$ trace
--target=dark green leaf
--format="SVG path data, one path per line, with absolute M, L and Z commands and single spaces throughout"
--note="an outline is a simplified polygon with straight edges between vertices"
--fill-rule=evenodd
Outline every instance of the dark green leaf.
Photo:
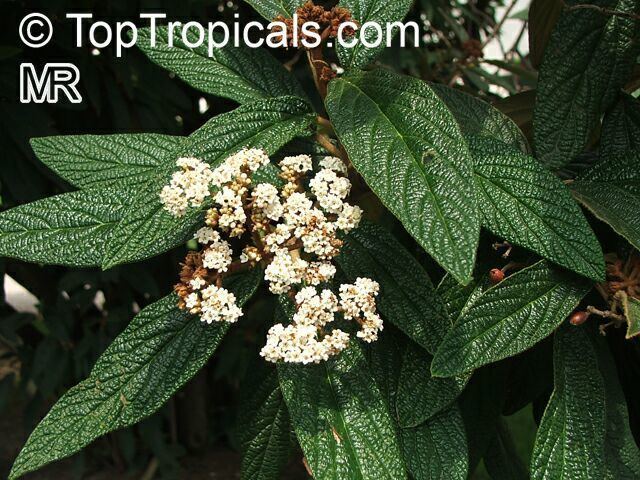
M 278 366 L 281 387 L 298 439 L 314 477 L 318 480 L 360 479 L 365 480 L 392 480 L 405 479 L 406 475 L 393 423 L 388 411 L 388 407 L 370 372 L 359 346 L 354 343 L 337 358 L 320 365 L 301 366 L 284 364 Z
M 294 97 L 282 97 L 275 99 L 263 100 L 244 105 L 231 112 L 215 117 L 190 136 L 176 157 L 191 156 L 205 160 L 214 168 L 229 156 L 244 147 L 259 147 L 272 154 L 294 137 L 305 134 L 311 122 L 308 105 L 303 101 Z M 192 208 L 184 217 L 176 218 L 163 208 L 159 195 L 162 188 L 167 183 L 176 167 L 169 163 L 163 174 L 153 179 L 137 193 L 136 201 L 130 205 L 107 247 L 108 253 L 103 263 L 105 269 L 120 264 L 144 259 L 168 250 L 187 240 L 201 220 L 204 212 Z
M 422 247 L 462 283 L 468 283 L 471 279 L 479 236 L 479 220 L 473 189 L 471 161 L 467 147 L 454 118 L 440 98 L 423 82 L 381 70 L 336 79 L 330 83 L 326 105 L 336 131 L 347 151 L 352 163 L 388 209 L 397 216 Z
M 482 294 L 485 288 L 483 279 L 479 276 L 466 286 L 459 284 L 450 274 L 446 274 L 442 279 L 436 290 L 436 292 L 444 302 L 446 309 L 454 323 Z
M 378 308 L 386 320 L 394 324 L 421 346 L 434 353 L 451 325 L 443 303 L 436 293 L 428 275 L 414 257 L 388 232 L 375 224 L 363 221 L 359 228 L 347 235 L 337 262 L 351 281 L 360 276 L 372 278 L 380 283 L 381 289 L 377 302 Z
M 628 153 L 633 150 L 640 151 L 640 102 L 630 95 L 623 93 L 613 108 L 605 114 L 602 131 L 600 151 L 603 158 L 611 159 Z
M 118 188 L 109 187 L 63 194 L 47 198 L 13 208 L 0 214 L 0 255 L 35 262 L 82 267 L 100 265 L 105 253 L 105 246 L 112 237 L 113 232 L 133 198 L 130 187 Z
M 459 395 L 467 384 L 468 377 L 440 378 L 430 376 L 430 369 L 432 356 L 424 350 L 411 342 L 407 342 L 399 375 L 396 400 L 396 409 L 400 427 L 414 427 L 423 423 L 450 405 Z
M 286 18 L 291 18 L 297 8 L 304 4 L 306 0 L 245 0 L 245 2 L 252 6 L 255 10 L 267 20 L 270 21 L 274 20 L 278 16 L 282 16 Z
M 440 96 L 455 117 L 464 136 L 472 135 L 487 136 L 498 139 L 526 153 L 529 153 L 529 146 L 526 138 L 522 132 L 510 118 L 488 103 L 467 93 L 439 84 L 430 84 L 431 88 Z
M 153 134 L 124 134 L 120 135 L 77 135 L 44 137 L 31 139 L 31 144 L 38 159 L 71 184 L 80 188 L 114 185 L 136 185 L 144 183 L 164 164 L 171 160 L 184 141 L 184 137 Z
M 478 137 L 468 139 L 473 159 L 478 204 L 483 216 L 483 223 L 491 232 L 513 244 L 527 248 L 547 259 L 573 271 L 598 281 L 604 280 L 604 256 L 597 239 L 579 207 L 571 196 L 570 192 L 555 175 L 548 171 L 536 160 L 502 143 L 485 138 Z
M 432 363 L 432 373 L 437 376 L 450 376 L 470 371 L 478 367 L 522 352 L 549 335 L 565 319 L 591 287 L 588 282 L 541 261 L 511 276 L 488 290 L 458 319 L 438 350 Z
M 462 418 L 458 406 L 454 404 L 439 414 L 423 424 L 413 428 L 401 429 L 401 441 L 408 471 L 415 480 L 463 480 L 467 478 L 468 468 L 468 459 L 466 435 Z
M 373 48 L 368 48 L 359 40 L 352 49 L 342 45 L 336 45 L 337 54 L 342 66 L 349 69 L 355 69 L 364 67 L 386 48 L 390 39 L 387 34 L 387 25 L 396 22 L 401 22 L 407 14 L 414 0 L 396 0 L 392 1 L 382 0 L 340 0 L 340 6 L 348 9 L 351 13 L 353 18 L 360 27 L 369 22 L 373 22 L 382 27 L 383 38 L 379 38 L 378 33 L 375 28 L 367 28 L 365 32 L 357 31 L 356 36 L 364 35 L 365 41 L 374 42 L 381 40 L 380 46 Z M 413 31 L 410 27 L 406 29 L 406 40 L 409 45 L 413 36 Z M 392 37 L 398 33 L 398 29 L 394 27 Z
M 69 390 L 55 405 L 30 436 L 15 462 L 9 478 L 15 479 L 52 461 L 66 457 L 78 451 L 105 433 L 136 423 L 157 410 L 207 362 L 228 329 L 228 324 L 207 325 L 177 307 L 177 296 L 170 295 L 141 311 L 100 357 L 88 378 Z M 244 304 L 254 292 L 261 278 L 260 270 L 231 278 L 227 286 L 236 294 L 238 306 Z
M 640 224 L 638 220 L 640 216 L 640 153 L 631 154 L 629 153 L 624 156 L 601 160 L 576 181 L 570 185 L 574 196 L 592 212 L 596 217 L 610 225 L 615 231 L 640 250 Z
M 283 470 L 287 463 L 292 445 L 291 427 L 288 413 L 279 386 L 277 372 L 275 368 L 266 365 L 264 361 L 260 359 L 260 364 L 249 372 L 241 393 L 243 400 L 239 408 L 239 424 L 238 428 L 243 448 L 243 455 L 241 471 L 241 478 L 249 480 L 279 480 Z
M 605 345 L 585 328 L 567 325 L 557 332 L 554 345 L 555 388 L 548 404 L 538 431 L 532 459 L 531 473 L 533 479 L 571 478 L 576 480 L 596 478 L 611 479 L 636 479 L 640 474 L 640 453 L 632 438 L 628 423 L 627 409 L 612 361 Z
M 293 75 L 264 49 L 250 48 L 246 46 L 237 47 L 231 44 L 218 49 L 213 43 L 209 53 L 209 39 L 198 48 L 189 48 L 182 40 L 182 36 L 174 34 L 174 44 L 170 47 L 168 43 L 168 28 L 163 26 L 155 30 L 155 48 L 151 43 L 151 30 L 147 28 L 138 30 L 138 39 L 136 44 L 154 62 L 170 71 L 195 88 L 209 94 L 232 99 L 241 104 L 261 99 L 290 95 L 306 98 L 306 94 Z M 198 34 L 191 28 L 187 36 L 189 41 L 194 44 L 198 43 Z M 214 41 L 221 42 L 222 34 L 214 35 Z
M 629 76 L 640 47 L 638 40 L 640 20 L 624 15 L 609 15 L 596 8 L 570 8 L 577 3 L 583 3 L 627 14 L 637 13 L 639 5 L 637 0 L 607 0 L 586 2 L 573 0 L 566 2 L 569 8 L 564 9 L 548 43 L 540 70 L 534 119 L 534 138 L 537 157 L 540 161 L 551 168 L 560 168 L 571 162 L 586 146 L 590 133 L 599 121 L 602 114 L 615 101 L 619 91 Z

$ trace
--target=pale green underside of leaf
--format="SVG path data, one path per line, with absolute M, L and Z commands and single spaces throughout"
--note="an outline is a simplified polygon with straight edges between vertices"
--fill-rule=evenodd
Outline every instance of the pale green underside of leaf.
M 185 140 L 185 137 L 154 134 L 122 134 L 118 135 L 76 135 L 43 137 L 31 139 L 30 143 L 38 159 L 61 177 L 76 187 L 83 188 L 117 185 L 136 185 L 146 182 L 165 162 L 170 161 L 173 154 Z
M 640 249 L 640 153 L 628 154 L 612 158 L 602 159 L 583 176 L 571 184 L 571 189 L 575 197 L 591 211 L 596 217 L 610 225 L 614 230 L 638 249 Z
M 473 189 L 471 161 L 467 147 L 455 119 L 438 96 L 423 82 L 381 70 L 336 79 L 330 83 L 326 106 L 337 134 L 345 147 L 354 166 L 388 209 L 398 217 L 406 229 L 431 256 L 462 283 L 470 282 L 479 238 L 479 219 Z
M 605 114 L 601 137 L 600 155 L 604 158 L 612 158 L 629 153 L 631 151 L 640 151 L 640 101 L 628 94 L 622 93 L 617 103 Z
M 349 10 L 353 18 L 360 27 L 369 22 L 374 22 L 382 27 L 383 38 L 380 45 L 374 48 L 368 48 L 360 41 L 352 48 L 337 44 L 336 49 L 338 57 L 342 66 L 348 69 L 355 69 L 364 67 L 386 48 L 389 40 L 387 33 L 387 25 L 393 22 L 401 22 L 407 14 L 414 0 L 340 0 L 339 5 Z M 373 28 L 369 28 L 364 32 L 365 41 L 374 42 L 379 40 L 377 31 Z M 412 29 L 407 29 L 407 43 L 412 41 Z M 397 29 L 394 29 L 392 37 L 397 34 Z M 357 31 L 358 39 L 361 33 Z
M 352 282 L 358 277 L 374 278 L 380 285 L 381 291 L 377 300 L 377 307 L 387 321 L 393 323 L 416 342 L 433 354 L 451 325 L 443 303 L 436 293 L 429 277 L 417 260 L 388 232 L 375 224 L 363 221 L 358 228 L 347 235 L 340 255 L 335 259 Z
M 550 168 L 560 168 L 571 162 L 586 146 L 589 136 L 602 114 L 612 103 L 631 72 L 640 44 L 637 40 L 639 20 L 619 15 L 605 15 L 594 9 L 564 9 L 547 45 L 538 80 L 534 118 L 534 136 L 537 158 Z M 636 13 L 640 6 L 637 0 L 603 0 L 598 2 L 598 6 L 611 10 L 626 13 Z M 569 5 L 581 2 L 572 0 Z
M 168 29 L 164 25 L 155 30 L 155 48 L 151 42 L 151 30 L 147 28 L 138 30 L 138 39 L 136 44 L 152 61 L 174 73 L 185 82 L 197 89 L 206 93 L 235 100 L 240 104 L 262 99 L 290 95 L 306 98 L 306 94 L 293 75 L 289 72 L 269 53 L 264 49 L 250 48 L 246 46 L 235 47 L 232 43 L 220 49 L 213 44 L 210 53 L 208 36 L 201 47 L 191 48 L 184 44 L 179 30 L 173 32 L 174 42 L 173 47 L 168 44 Z M 194 44 L 198 42 L 198 35 L 194 29 L 189 29 L 187 39 Z M 222 42 L 222 33 L 216 32 L 213 42 Z
M 275 17 L 280 16 L 287 18 L 291 18 L 296 9 L 305 3 L 306 0 L 243 0 L 248 4 L 252 6 L 256 11 L 268 21 L 272 21 Z
M 476 368 L 517 354 L 529 348 L 553 332 L 575 307 L 591 287 L 590 283 L 581 278 L 573 276 L 544 261 L 541 261 L 507 278 L 497 285 L 485 291 L 465 313 L 458 319 L 438 350 L 432 363 L 432 373 L 437 376 L 450 376 L 470 371 Z
M 464 92 L 440 84 L 430 83 L 431 88 L 446 104 L 455 117 L 460 127 L 462 133 L 466 136 L 488 136 L 502 141 L 526 153 L 530 150 L 527 139 L 515 123 L 507 116 L 487 102 Z
M 188 138 L 174 157 L 190 156 L 205 160 L 213 167 L 219 166 L 228 156 L 246 147 L 262 148 L 271 155 L 293 138 L 306 133 L 312 120 L 309 107 L 304 101 L 295 97 L 282 97 L 275 99 L 263 100 L 244 105 L 233 111 L 213 118 Z M 141 260 L 169 250 L 187 240 L 201 221 L 204 213 L 196 208 L 189 210 L 184 217 L 174 217 L 162 207 L 159 195 L 162 188 L 168 182 L 175 168 L 171 162 L 159 175 L 140 188 L 136 200 L 127 210 L 123 219 L 116 228 L 107 248 L 108 253 L 103 263 L 105 269 L 119 264 Z
M 421 425 L 413 428 L 405 428 L 401 430 L 400 435 L 402 447 L 408 470 L 412 477 L 417 480 L 463 480 L 467 478 L 468 462 L 466 435 L 462 418 L 457 404 L 453 404 L 448 408 Z
M 625 291 L 620 291 L 616 294 L 616 298 L 620 301 L 627 324 L 627 328 L 626 339 L 628 340 L 638 336 L 640 336 L 640 300 L 627 295 Z
M 631 480 L 640 477 L 640 454 L 629 429 L 626 404 L 617 379 L 616 371 L 606 347 L 595 343 L 602 340 L 591 337 L 584 327 L 574 327 L 566 325 L 556 333 L 554 348 L 555 389 L 549 401 L 539 428 L 532 457 L 531 474 L 533 480 L 550 480 L 560 478 L 569 478 L 577 480 L 601 478 L 614 480 Z
M 392 480 L 405 479 L 406 475 L 392 420 L 389 414 L 388 407 L 374 381 L 359 346 L 354 343 L 337 358 L 320 365 L 299 366 L 283 364 L 278 366 L 281 387 L 297 436 L 315 480 Z
M 239 408 L 241 441 L 243 448 L 243 455 L 241 469 L 241 480 L 279 480 L 288 461 L 292 442 L 291 426 L 287 409 L 279 387 L 277 371 L 273 366 L 259 365 L 256 372 L 250 372 L 248 380 L 252 381 L 250 385 L 244 385 L 242 395 L 244 399 Z
M 474 162 L 474 171 L 478 204 L 483 216 L 483 225 L 496 235 L 516 245 L 524 247 L 557 264 L 597 281 L 604 280 L 604 255 L 597 239 L 581 210 L 564 184 L 532 157 L 523 154 L 509 146 L 488 138 L 469 137 L 469 146 Z
M 43 199 L 0 213 L 0 256 L 10 257 L 32 262 L 82 267 L 99 265 L 105 253 L 105 246 L 112 237 L 112 232 L 133 200 L 133 192 L 127 187 L 109 187 L 102 189 L 94 189 L 63 194 Z
M 54 406 L 33 432 L 15 462 L 9 478 L 13 479 L 55 460 L 66 457 L 78 451 L 105 433 L 134 424 L 153 413 L 159 408 L 206 363 L 215 350 L 228 328 L 228 324 L 209 325 L 177 308 L 178 296 L 170 295 L 141 311 L 99 358 L 89 377 L 68 391 Z M 228 287 L 236 296 L 238 305 L 244 304 L 258 287 L 262 272 L 254 271 L 229 279 Z

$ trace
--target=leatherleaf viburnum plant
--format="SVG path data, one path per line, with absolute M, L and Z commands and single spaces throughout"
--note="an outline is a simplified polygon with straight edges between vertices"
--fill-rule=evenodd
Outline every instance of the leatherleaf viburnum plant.
M 150 59 L 201 91 L 238 102 L 237 109 L 215 117 L 187 137 L 147 134 L 58 136 L 31 139 L 37 158 L 78 190 L 15 207 L 0 214 L 0 255 L 37 263 L 108 269 L 181 248 L 186 251 L 171 294 L 141 310 L 101 356 L 88 377 L 64 394 L 32 433 L 12 467 L 11 480 L 77 452 L 104 434 L 135 424 L 155 412 L 209 361 L 228 330 L 248 328 L 245 313 L 252 303 L 274 299 L 271 317 L 263 318 L 249 395 L 241 412 L 242 479 L 278 480 L 291 458 L 303 464 L 314 479 L 466 479 L 482 461 L 492 478 L 577 479 L 639 479 L 638 419 L 627 413 L 639 399 L 637 390 L 640 325 L 640 109 L 638 100 L 639 0 L 566 1 L 546 19 L 542 0 L 530 8 L 531 44 L 539 60 L 531 136 L 494 106 L 458 88 L 398 74 L 375 61 L 384 48 L 329 48 L 342 21 L 391 23 L 405 18 L 411 0 L 343 0 L 332 10 L 300 1 L 247 0 L 267 20 L 279 20 L 282 26 L 271 31 L 292 48 L 295 38 L 283 33 L 297 11 L 300 21 L 318 21 L 323 42 L 315 48 L 303 51 L 316 88 L 308 93 L 289 69 L 265 50 L 228 45 L 208 56 L 208 45 L 192 49 L 178 39 L 169 47 L 166 27 L 140 31 L 137 44 Z M 538 427 L 528 468 L 517 462 L 505 417 L 531 404 Z

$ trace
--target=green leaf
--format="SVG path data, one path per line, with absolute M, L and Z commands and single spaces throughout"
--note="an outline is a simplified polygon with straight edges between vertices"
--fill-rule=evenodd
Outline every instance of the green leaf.
M 640 43 L 637 38 L 640 21 L 629 16 L 604 14 L 597 8 L 565 8 L 562 13 L 547 45 L 539 76 L 534 117 L 534 139 L 537 158 L 546 165 L 555 169 L 565 166 L 582 152 L 587 143 L 591 132 L 600 120 L 600 115 L 611 106 L 630 74 L 639 51 Z M 638 9 L 637 0 L 608 0 L 585 2 L 580 0 L 566 2 L 570 7 L 577 3 L 584 3 L 627 14 L 635 14 Z
M 571 312 L 591 287 L 590 283 L 560 270 L 544 261 L 541 261 L 507 278 L 495 286 L 485 291 L 480 297 L 458 320 L 445 338 L 434 358 L 431 369 L 435 376 L 453 376 L 522 352 L 549 335 Z
M 627 325 L 626 339 L 631 339 L 640 335 L 640 300 L 630 296 L 622 290 L 616 293 L 616 298 L 620 301 Z
M 182 156 L 191 156 L 205 160 L 214 168 L 229 156 L 244 147 L 259 147 L 272 154 L 294 137 L 305 134 L 312 120 L 307 103 L 295 97 L 282 97 L 275 99 L 263 100 L 244 105 L 233 111 L 213 118 L 189 137 L 175 159 Z M 149 181 L 137 194 L 136 200 L 130 205 L 107 247 L 107 255 L 102 265 L 106 269 L 122 263 L 141 260 L 166 251 L 186 241 L 203 218 L 203 211 L 192 209 L 183 217 L 176 218 L 163 208 L 159 195 L 163 186 L 168 183 L 172 173 L 176 168 L 173 162 L 163 169 L 163 174 Z
M 640 216 L 640 153 L 628 154 L 624 156 L 601 160 L 576 181 L 570 184 L 573 195 L 598 218 L 610 225 L 613 229 L 638 249 L 640 249 L 640 225 L 637 220 Z
M 431 418 L 453 403 L 465 387 L 468 377 L 440 378 L 430 376 L 430 369 L 433 357 L 421 348 L 411 342 L 407 342 L 399 375 L 396 402 L 396 409 L 400 426 L 404 428 L 418 426 Z
M 445 304 L 446 309 L 454 323 L 482 294 L 485 288 L 486 278 L 483 282 L 478 275 L 472 282 L 465 286 L 458 283 L 451 274 L 446 274 L 442 279 L 436 290 L 436 292 Z
M 297 9 L 304 4 L 306 0 L 245 0 L 245 2 L 252 6 L 255 10 L 267 20 L 270 21 L 274 20 L 278 16 L 282 16 L 286 18 L 291 18 Z
M 321 364 L 305 366 L 283 364 L 278 366 L 281 388 L 300 444 L 315 479 L 324 480 L 360 479 L 364 480 L 405 479 L 406 475 L 392 420 L 389 414 L 387 405 L 371 374 L 359 346 L 355 342 L 337 358 Z
M 424 82 L 381 70 L 336 79 L 330 83 L 326 106 L 337 134 L 345 147 L 354 166 L 387 208 L 399 218 L 407 230 L 431 256 L 462 283 L 470 282 L 479 238 L 479 220 L 473 189 L 471 161 L 467 147 L 455 119 L 438 96 Z
M 189 48 L 182 40 L 182 36 L 174 34 L 174 45 L 168 46 L 168 27 L 162 26 L 155 29 L 155 48 L 151 42 L 151 28 L 138 29 L 138 39 L 136 44 L 153 62 L 174 73 L 185 82 L 197 89 L 206 93 L 234 100 L 241 104 L 261 99 L 291 95 L 306 98 L 306 94 L 292 73 L 288 72 L 280 62 L 264 49 L 251 48 L 245 45 L 238 47 L 230 44 L 220 48 L 213 45 L 210 53 L 208 39 L 198 48 Z M 188 32 L 187 39 L 193 44 L 198 43 L 198 34 L 192 28 Z M 223 35 L 219 34 L 213 37 L 215 42 L 221 42 Z
M 132 201 L 132 193 L 129 188 L 117 188 L 109 187 L 62 194 L 19 206 L 4 212 L 0 213 L 0 255 L 32 262 L 66 265 L 76 267 L 99 266 L 105 253 L 105 247 L 127 208 Z
M 244 400 L 239 407 L 239 421 L 238 431 L 242 438 L 243 452 L 241 471 L 241 478 L 255 480 L 279 480 L 283 471 L 287 464 L 292 446 L 292 432 L 288 412 L 279 387 L 277 370 L 260 359 L 258 366 L 248 373 L 248 377 L 242 389 L 241 396 Z
M 555 389 L 549 401 L 539 428 L 532 457 L 531 475 L 534 480 L 562 478 L 583 479 L 599 478 L 608 479 L 636 479 L 640 474 L 640 452 L 635 444 L 629 427 L 626 404 L 617 378 L 617 374 L 606 346 L 585 328 L 566 325 L 556 333 L 554 348 Z
M 469 144 L 474 162 L 474 171 L 478 204 L 483 216 L 483 223 L 491 232 L 513 244 L 527 248 L 555 263 L 597 281 L 604 281 L 604 255 L 596 237 L 579 207 L 571 196 L 570 192 L 562 182 L 533 158 L 499 142 L 484 138 L 469 138 Z
M 358 277 L 369 277 L 379 282 L 381 289 L 377 302 L 378 308 L 386 320 L 394 324 L 416 342 L 433 354 L 451 326 L 443 303 L 436 293 L 429 277 L 417 260 L 387 231 L 375 224 L 363 221 L 359 228 L 349 233 L 346 237 L 340 254 L 336 260 L 349 279 L 353 281 Z
M 112 431 L 134 424 L 156 411 L 207 362 L 228 329 L 228 324 L 207 325 L 177 307 L 177 296 L 171 294 L 141 311 L 98 359 L 89 377 L 68 391 L 54 406 L 32 433 L 15 462 L 9 477 L 15 479 L 52 461 L 66 457 L 78 451 L 100 436 Z M 230 279 L 227 287 L 236 294 L 238 306 L 244 304 L 255 291 L 263 273 L 257 270 Z
M 417 480 L 430 479 L 441 479 L 462 480 L 466 478 L 468 469 L 466 433 L 458 405 L 454 403 L 437 415 L 416 427 L 398 429 L 399 437 L 407 468 L 412 477 Z M 396 400 L 398 392 L 399 374 L 406 356 L 402 353 L 409 342 L 406 337 L 393 328 L 386 328 L 377 341 L 369 347 L 371 371 L 392 412 L 397 410 Z M 415 399 L 420 399 L 418 394 Z
M 468 460 L 466 435 L 461 414 L 458 405 L 454 404 L 427 422 L 413 428 L 406 428 L 401 430 L 401 442 L 408 471 L 415 480 L 466 480 L 468 472 Z
M 341 65 L 348 69 L 355 69 L 364 67 L 386 48 L 389 41 L 398 33 L 398 29 L 394 28 L 390 39 L 388 36 L 387 25 L 396 22 L 401 22 L 407 14 L 414 0 L 396 0 L 392 1 L 382 0 L 340 0 L 339 6 L 349 9 L 353 18 L 360 27 L 370 21 L 382 27 L 383 38 L 379 40 L 378 33 L 375 28 L 369 28 L 363 33 L 358 29 L 356 36 L 364 35 L 365 41 L 374 42 L 381 40 L 380 46 L 373 48 L 367 48 L 360 39 L 352 49 L 339 44 L 335 46 Z M 412 38 L 412 29 L 407 29 L 407 40 L 409 44 Z
M 31 139 L 30 143 L 38 159 L 72 185 L 81 188 L 116 185 L 136 185 L 144 183 L 164 164 L 172 159 L 174 154 L 185 141 L 185 137 L 154 134 L 121 134 L 119 135 L 77 135 L 44 137 Z
M 629 94 L 622 93 L 617 103 L 605 114 L 601 136 L 601 143 L 600 150 L 602 158 L 612 159 L 627 154 L 631 151 L 636 150 L 640 150 L 640 102 Z
M 435 93 L 444 101 L 457 120 L 463 135 L 468 136 L 488 136 L 502 141 L 526 153 L 530 150 L 527 139 L 515 123 L 507 116 L 487 102 L 464 92 L 439 84 L 429 84 Z

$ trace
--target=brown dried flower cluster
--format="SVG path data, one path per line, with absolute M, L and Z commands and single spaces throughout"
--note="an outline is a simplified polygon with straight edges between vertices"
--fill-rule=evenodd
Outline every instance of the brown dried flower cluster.
M 285 17 L 280 15 L 274 19 L 274 22 L 282 22 L 286 27 L 287 46 L 296 47 L 303 45 L 302 40 L 309 40 L 309 37 L 303 33 L 302 27 L 305 23 L 312 22 L 316 22 L 320 28 L 315 32 L 321 34 L 322 39 L 333 38 L 337 37 L 339 26 L 346 22 L 354 22 L 349 10 L 345 8 L 336 6 L 328 10 L 321 6 L 315 5 L 312 1 L 308 1 L 296 10 L 297 28 L 294 28 L 294 19 Z M 349 37 L 355 35 L 355 31 L 352 27 L 348 26 L 343 29 L 343 34 Z M 273 25 L 272 32 L 281 32 L 283 28 L 281 25 Z
M 605 285 L 608 294 L 612 297 L 619 291 L 623 291 L 628 295 L 635 298 L 640 298 L 640 256 L 631 253 L 625 262 L 614 254 L 606 255 L 607 267 L 607 281 Z

